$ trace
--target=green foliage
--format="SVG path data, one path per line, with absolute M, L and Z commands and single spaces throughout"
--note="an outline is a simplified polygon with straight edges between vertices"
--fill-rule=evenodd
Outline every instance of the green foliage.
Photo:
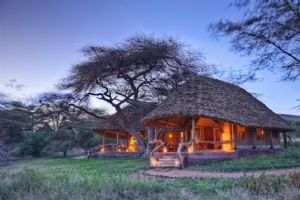
M 37 132 L 28 136 L 20 145 L 19 150 L 19 154 L 22 155 L 28 155 L 38 157 L 42 155 L 42 151 L 43 149 L 46 145 L 46 138 L 49 133 L 43 132 Z
M 289 122 L 291 125 L 295 130 L 295 131 L 289 133 L 289 135 L 296 137 L 300 137 L 300 121 L 289 121 Z
M 67 155 L 67 151 L 71 149 L 74 145 L 74 134 L 71 127 L 64 127 L 55 132 L 53 132 L 46 138 L 47 144 L 43 150 L 49 154 L 54 154 L 57 152 L 62 151 L 64 154 L 65 157 Z
M 0 108 L 0 136 L 3 142 L 8 143 L 14 143 L 22 141 L 27 133 L 32 131 L 33 123 L 33 113 L 32 113 L 34 106 L 27 106 L 20 102 L 11 101 L 11 102 L 8 101 L 4 103 L 3 102 Z
M 76 146 L 79 146 L 86 149 L 97 146 L 101 141 L 101 139 L 99 135 L 97 135 L 91 131 L 91 128 L 82 126 L 81 127 L 77 129 L 74 140 Z

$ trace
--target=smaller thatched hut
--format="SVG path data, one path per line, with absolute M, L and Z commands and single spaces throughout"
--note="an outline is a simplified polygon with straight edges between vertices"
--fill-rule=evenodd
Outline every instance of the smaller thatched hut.
M 161 164 L 160 159 L 170 163 L 166 165 L 180 165 L 182 161 L 170 158 L 171 155 L 180 156 L 185 156 L 188 160 L 207 159 L 211 158 L 216 159 L 222 159 L 228 157 L 236 157 L 238 153 L 246 150 L 250 152 L 256 153 L 260 150 L 268 150 L 280 149 L 280 133 L 284 134 L 284 142 L 286 138 L 285 132 L 292 130 L 289 124 L 278 115 L 273 112 L 269 108 L 246 91 L 238 86 L 219 80 L 203 76 L 201 76 L 184 84 L 171 94 L 160 105 L 147 115 L 144 119 L 145 126 L 157 128 L 175 128 L 179 131 L 168 132 L 156 139 L 161 141 L 160 148 L 156 148 L 150 160 L 153 166 Z M 165 155 L 169 156 L 165 159 Z
M 110 116 L 105 120 L 99 123 L 97 127 L 93 129 L 94 132 L 102 136 L 102 144 L 99 145 L 98 150 L 98 156 L 122 156 L 134 154 L 138 151 L 138 146 L 135 139 L 132 134 L 131 134 L 123 128 L 120 117 L 117 113 Z M 139 101 L 138 106 L 138 110 L 136 106 L 130 105 L 123 108 L 123 114 L 125 115 L 128 122 L 130 126 L 135 127 L 139 132 L 139 134 L 146 142 L 147 138 L 147 134 L 146 129 L 141 120 L 145 116 L 156 107 L 156 103 L 140 102 Z M 113 141 L 113 143 L 109 143 L 106 141 Z

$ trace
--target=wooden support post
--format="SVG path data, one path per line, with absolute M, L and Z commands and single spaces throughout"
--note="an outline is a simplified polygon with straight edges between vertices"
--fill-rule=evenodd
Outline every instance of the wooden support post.
M 237 131 L 238 133 L 237 127 L 238 129 L 237 125 L 233 125 L 232 123 L 232 130 L 233 130 L 231 134 L 232 146 L 233 150 L 235 150 L 237 149 L 236 145 L 237 147 Z
M 287 139 L 286 132 L 283 132 L 284 142 L 284 148 L 287 148 Z
M 256 128 L 252 128 L 250 129 L 252 134 L 253 150 L 254 149 L 256 149 Z
M 102 147 L 104 153 L 105 150 L 105 135 L 103 135 L 102 138 Z
M 185 128 L 184 133 L 184 142 L 188 142 L 188 132 L 187 128 Z
M 193 117 L 192 122 L 192 152 L 195 152 L 195 120 Z
M 117 132 L 117 146 L 116 150 L 118 151 L 119 147 L 119 132 Z
M 156 128 L 154 129 L 154 133 L 155 135 L 154 140 L 158 140 L 158 128 Z
M 270 136 L 270 149 L 273 149 L 273 131 L 271 130 L 269 130 Z

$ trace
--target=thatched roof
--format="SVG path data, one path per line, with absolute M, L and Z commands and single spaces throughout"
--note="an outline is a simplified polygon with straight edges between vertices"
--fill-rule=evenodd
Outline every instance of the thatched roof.
M 135 127 L 140 131 L 145 131 L 146 129 L 141 121 L 146 115 L 156 107 L 156 104 L 154 103 L 143 102 L 139 102 L 139 108 L 141 108 L 140 111 L 134 106 L 133 105 L 129 105 L 123 108 L 123 114 L 127 117 L 127 121 L 131 123 L 130 125 Z M 115 113 L 107 118 L 106 120 L 101 121 L 93 131 L 98 133 L 100 134 L 105 132 L 107 136 L 107 134 L 117 132 L 121 133 L 126 134 L 126 132 L 123 128 L 121 122 L 119 114 Z
M 234 123 L 248 127 L 255 127 L 276 129 L 287 131 L 292 130 L 289 124 L 278 115 L 271 111 L 268 107 L 258 100 L 245 90 L 236 85 L 219 80 L 203 76 L 200 76 L 184 84 L 168 96 L 166 100 L 162 102 L 159 106 L 147 115 L 143 120 L 145 125 L 154 126 L 159 119 L 166 119 L 171 117 L 175 118 L 179 116 L 184 118 L 191 117 L 206 117 L 218 120 L 222 120 Z

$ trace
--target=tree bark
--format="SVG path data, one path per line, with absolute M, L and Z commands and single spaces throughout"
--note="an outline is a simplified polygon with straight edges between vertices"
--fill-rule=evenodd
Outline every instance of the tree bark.
M 116 107 L 116 110 L 120 117 L 122 125 L 122 127 L 132 135 L 135 139 L 137 143 L 138 147 L 138 152 L 142 154 L 144 154 L 146 149 L 146 147 L 142 138 L 138 133 L 138 131 L 136 127 L 130 126 L 130 122 L 128 122 L 126 116 L 124 116 L 124 115 L 121 108 L 120 107 Z
M 150 147 L 150 142 L 154 140 L 155 139 L 154 137 L 154 133 L 153 128 L 147 128 L 147 133 L 148 135 L 147 140 L 148 138 L 147 146 L 144 157 L 147 158 L 149 157 L 152 150 L 151 145 Z

